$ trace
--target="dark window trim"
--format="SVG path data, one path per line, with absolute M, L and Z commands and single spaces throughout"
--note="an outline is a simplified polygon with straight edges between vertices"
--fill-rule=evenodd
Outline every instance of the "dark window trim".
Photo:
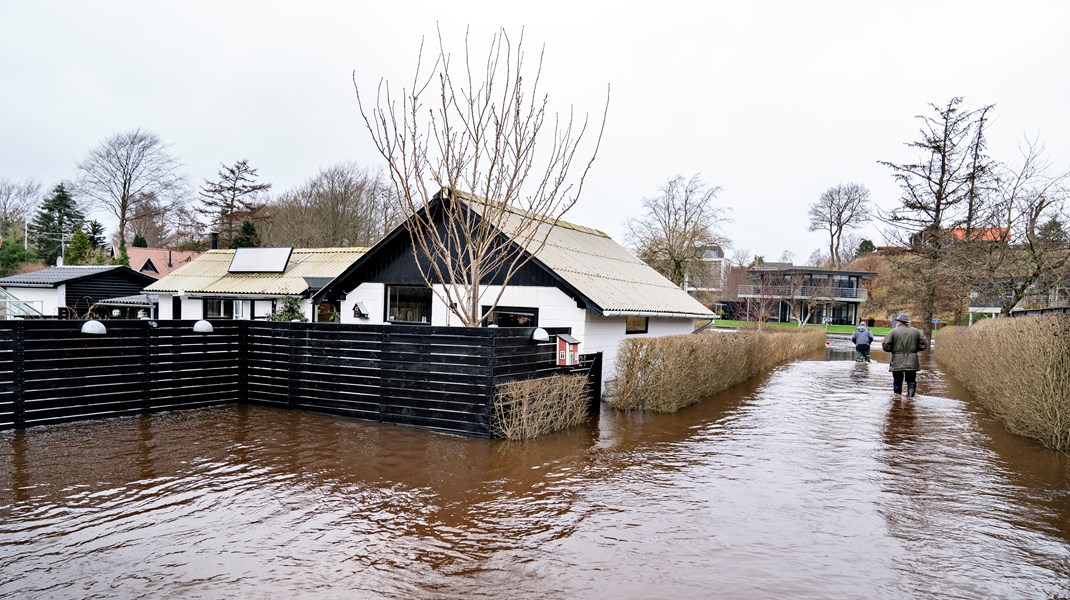
M 625 335 L 649 333 L 649 317 L 641 316 L 631 316 L 629 317 L 625 317 Z M 638 319 L 643 319 L 642 329 L 630 328 L 629 319 Z

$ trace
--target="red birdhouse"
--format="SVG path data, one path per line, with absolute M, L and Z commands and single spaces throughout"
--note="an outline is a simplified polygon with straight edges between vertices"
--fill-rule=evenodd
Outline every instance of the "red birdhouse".
M 579 347 L 580 341 L 569 334 L 557 334 L 557 365 L 562 366 L 569 366 L 579 364 Z

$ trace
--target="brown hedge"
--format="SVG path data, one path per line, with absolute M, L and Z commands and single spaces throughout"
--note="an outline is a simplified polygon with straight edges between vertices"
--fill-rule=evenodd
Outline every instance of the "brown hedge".
M 939 364 L 952 376 L 961 383 L 989 410 L 1004 422 L 1012 432 L 1034 438 L 1050 448 L 1070 450 L 1070 315 L 1045 315 L 1013 318 L 987 319 L 969 327 L 949 327 L 939 331 L 935 355 Z
M 673 412 L 749 379 L 762 371 L 820 349 L 824 345 L 825 333 L 821 329 L 806 328 L 798 330 L 759 331 L 743 330 L 737 332 L 709 331 L 698 334 L 626 340 L 621 344 L 617 358 L 615 384 L 607 404 L 621 410 L 637 409 L 665 413 Z
M 589 411 L 589 400 L 586 387 L 587 377 L 581 374 L 573 375 L 558 375 L 542 378 L 517 381 L 497 385 L 495 393 L 491 426 L 493 436 L 516 440 L 532 438 L 579 425 L 587 420 Z

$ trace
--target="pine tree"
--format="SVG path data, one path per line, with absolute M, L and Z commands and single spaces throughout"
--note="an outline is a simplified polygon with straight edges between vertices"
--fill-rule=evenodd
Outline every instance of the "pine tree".
M 136 234 L 132 242 L 131 246 L 137 248 L 147 248 L 148 244 L 146 238 L 140 234 Z
M 253 222 L 245 219 L 242 224 L 239 234 L 233 238 L 229 246 L 230 248 L 255 247 L 260 246 L 260 242 L 259 235 Z
M 79 229 L 73 235 L 64 257 L 64 264 L 69 265 L 80 265 L 89 264 L 93 249 L 89 236 L 83 230 Z
M 239 160 L 231 167 L 223 166 L 218 173 L 219 180 L 214 182 L 206 180 L 200 193 L 204 207 L 201 212 L 207 216 L 215 226 L 220 236 L 220 245 L 224 247 L 233 247 L 232 242 L 238 235 L 244 221 L 250 221 L 259 218 L 258 214 L 264 205 L 257 202 L 258 192 L 269 190 L 272 184 L 256 183 L 257 170 L 249 167 L 247 160 Z
M 79 209 L 76 202 L 62 183 L 54 188 L 50 197 L 45 200 L 29 226 L 29 232 L 38 257 L 48 264 L 54 264 L 73 233 L 82 227 L 84 220 L 83 214 Z
M 104 227 L 97 219 L 87 222 L 85 231 L 90 240 L 91 245 L 94 249 L 101 248 L 106 244 L 105 231 Z
M 36 261 L 37 259 L 32 249 L 26 250 L 21 240 L 14 240 L 0 245 L 0 277 L 5 277 L 15 274 L 23 264 Z

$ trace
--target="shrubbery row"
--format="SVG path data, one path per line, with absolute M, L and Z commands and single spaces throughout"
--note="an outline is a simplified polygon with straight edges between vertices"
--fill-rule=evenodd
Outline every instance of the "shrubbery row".
M 1051 448 L 1070 450 L 1070 315 L 1046 315 L 1028 317 L 991 319 L 980 322 L 969 328 L 949 327 L 940 331 L 936 351 L 936 359 L 946 371 L 973 393 L 980 402 L 1016 433 L 1034 438 Z
M 617 358 L 615 385 L 608 403 L 613 407 L 624 410 L 638 409 L 666 413 L 673 412 L 749 379 L 762 371 L 823 348 L 825 331 L 813 327 L 797 330 L 781 330 L 768 332 L 749 330 L 730 332 L 711 330 L 699 334 L 627 340 L 621 344 Z

